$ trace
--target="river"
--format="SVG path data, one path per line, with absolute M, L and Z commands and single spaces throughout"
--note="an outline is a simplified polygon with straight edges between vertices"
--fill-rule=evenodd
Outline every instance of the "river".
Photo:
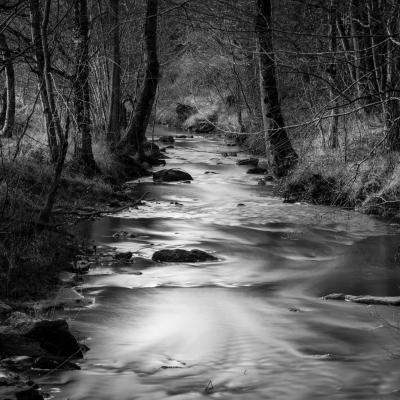
M 221 152 L 241 150 L 226 146 L 222 138 L 215 136 L 176 139 L 175 149 L 168 149 L 167 168 L 183 168 L 193 176 L 193 183 L 153 184 L 150 177 L 134 183 L 138 193 L 151 192 L 144 206 L 84 224 L 81 229 L 86 237 L 147 259 L 157 250 L 165 248 L 204 249 L 218 257 L 220 261 L 197 264 L 158 264 L 144 259 L 129 267 L 97 266 L 87 275 L 81 289 L 83 293 L 97 298 L 93 307 L 68 313 L 73 328 L 91 349 L 81 364 L 82 370 L 56 373 L 42 378 L 41 384 L 55 399 L 86 400 L 235 399 L 311 400 L 316 399 L 398 399 L 400 395 L 400 330 L 388 325 L 398 325 L 400 313 L 392 307 L 362 305 L 346 302 L 321 300 L 321 296 L 334 292 L 353 294 L 399 295 L 400 269 L 395 257 L 400 243 L 399 226 L 353 212 L 304 204 L 283 204 L 281 199 L 273 196 L 272 184 L 258 185 L 258 176 L 246 174 L 248 167 L 236 165 L 237 157 L 222 157 Z M 118 231 L 127 231 L 136 237 L 116 240 L 111 236 Z M 156 135 L 179 134 L 162 128 L 156 128 Z

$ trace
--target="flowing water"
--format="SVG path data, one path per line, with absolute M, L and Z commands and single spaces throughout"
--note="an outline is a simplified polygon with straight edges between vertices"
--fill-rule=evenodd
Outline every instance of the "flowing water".
M 135 182 L 137 193 L 150 192 L 150 200 L 143 207 L 85 224 L 82 229 L 85 236 L 123 251 L 130 251 L 146 259 L 129 266 L 95 268 L 84 278 L 83 293 L 97 297 L 95 306 L 70 315 L 74 331 L 85 337 L 90 348 L 82 364 L 82 370 L 50 375 L 42 380 L 45 389 L 57 399 L 83 400 L 176 399 L 320 399 L 398 399 L 400 395 L 400 336 L 396 327 L 400 314 L 395 308 L 359 305 L 341 301 L 324 301 L 319 297 L 334 292 L 353 294 L 399 295 L 400 269 L 396 262 L 397 249 L 400 244 L 398 226 L 355 213 L 303 204 L 283 204 L 281 199 L 273 196 L 272 185 L 260 186 L 256 176 L 246 174 L 248 167 L 237 166 L 235 157 L 222 157 L 220 152 L 236 150 L 226 146 L 220 137 L 200 137 L 177 139 L 174 149 L 168 150 L 168 167 L 183 168 L 195 177 L 192 183 L 153 184 L 150 178 Z M 198 248 L 214 253 L 220 261 L 198 264 L 159 264 L 149 261 L 154 251 L 164 248 Z M 137 237 L 115 241 L 111 236 L 118 231 L 127 231 Z M 156 134 L 172 134 L 158 127 Z

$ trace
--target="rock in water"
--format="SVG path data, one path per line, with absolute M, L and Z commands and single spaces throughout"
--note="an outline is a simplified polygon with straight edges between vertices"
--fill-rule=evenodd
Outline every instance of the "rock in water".
M 61 357 L 83 358 L 83 354 L 80 345 L 70 331 L 66 321 L 61 319 L 56 320 L 45 320 L 37 322 L 32 327 L 24 336 L 40 343 L 41 348 L 53 355 Z
M 259 160 L 255 158 L 250 158 L 246 159 L 242 159 L 237 161 L 237 165 L 249 165 L 258 166 Z
M 262 175 L 268 173 L 268 170 L 264 168 L 260 167 L 256 167 L 249 169 L 247 172 L 247 174 L 260 174 Z
M 31 388 L 26 390 L 18 392 L 15 395 L 17 400 L 44 400 L 44 397 L 39 393 L 37 389 L 33 388 Z
M 128 251 L 129 252 L 124 252 L 116 253 L 114 256 L 115 259 L 118 260 L 128 260 L 132 258 L 133 253 Z
M 0 354 L 8 356 L 25 356 L 32 357 L 49 356 L 79 358 L 83 357 L 82 347 L 70 331 L 67 322 L 61 319 L 55 320 L 35 320 L 24 314 L 15 312 L 4 322 L 0 334 Z
M 192 176 L 186 172 L 182 170 L 178 169 L 167 169 L 159 171 L 153 173 L 153 181 L 156 182 L 170 182 L 185 181 L 189 181 L 193 180 Z
M 201 250 L 195 249 L 189 251 L 181 249 L 176 249 L 170 250 L 166 249 L 155 252 L 152 257 L 153 261 L 162 262 L 190 262 L 197 263 L 195 262 L 216 261 L 217 258 Z
M 159 139 L 160 142 L 165 143 L 174 143 L 174 141 L 175 141 L 173 136 L 161 136 Z

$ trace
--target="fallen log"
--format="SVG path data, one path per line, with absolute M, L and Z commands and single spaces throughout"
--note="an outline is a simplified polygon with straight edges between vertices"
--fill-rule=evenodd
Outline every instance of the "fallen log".
M 400 306 L 400 296 L 382 296 L 360 295 L 357 296 L 353 295 L 348 295 L 341 293 L 334 293 L 321 297 L 325 300 L 339 300 L 352 302 L 361 304 L 374 305 L 381 305 Z

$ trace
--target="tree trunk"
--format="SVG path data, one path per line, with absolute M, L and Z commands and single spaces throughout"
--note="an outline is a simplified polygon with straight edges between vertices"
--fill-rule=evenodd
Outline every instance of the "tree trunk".
M 91 127 L 90 104 L 90 98 L 89 75 L 90 71 L 89 60 L 89 24 L 88 17 L 87 0 L 75 0 L 74 6 L 75 22 L 75 61 L 76 59 L 74 82 L 73 81 L 75 115 L 77 127 L 77 132 L 75 146 L 75 158 L 83 167 L 83 172 L 87 175 L 93 174 L 97 168 L 95 162 L 92 149 Z
M 14 68 L 11 56 L 11 53 L 6 40 L 4 33 L 0 33 L 0 48 L 2 55 L 6 76 L 6 104 L 2 107 L 6 106 L 5 112 L 5 116 L 3 125 L 1 131 L 1 135 L 8 138 L 12 137 L 15 121 L 15 108 L 16 104 L 15 97 L 15 79 Z
M 111 148 L 113 150 L 120 139 L 120 128 L 121 96 L 121 67 L 120 44 L 119 13 L 119 0 L 109 0 L 110 28 L 112 31 L 112 55 L 111 59 L 112 67 L 111 94 L 107 133 L 107 140 Z
M 34 51 L 36 65 L 35 66 L 35 71 L 38 78 L 38 82 L 45 121 L 51 160 L 53 163 L 57 162 L 58 154 L 57 131 L 56 121 L 55 121 L 50 97 L 53 96 L 50 76 L 48 76 L 49 72 L 48 63 L 49 65 L 49 53 L 45 54 L 44 48 L 43 48 L 47 41 L 45 37 L 42 41 L 42 36 L 48 34 L 44 31 L 47 27 L 46 21 L 42 19 L 39 0 L 29 0 L 30 21 L 31 29 L 32 46 Z M 48 92 L 50 87 L 51 93 Z
M 363 34 L 356 26 L 356 20 L 360 21 L 359 15 L 359 11 L 360 7 L 359 0 L 350 0 L 349 5 L 349 10 L 350 30 L 352 38 L 353 52 L 354 57 L 353 59 L 355 75 L 354 77 L 355 79 L 356 90 L 358 102 L 361 105 L 365 104 L 364 91 L 365 79 L 362 73 L 362 55 L 360 43 L 361 43 L 360 38 Z
M 47 196 L 45 204 L 39 215 L 39 224 L 46 224 L 49 222 L 51 215 L 56 199 L 57 192 L 60 184 L 63 169 L 68 148 L 68 138 L 69 134 L 70 118 L 68 113 L 66 120 L 66 123 L 63 136 L 59 146 L 59 152 L 55 166 L 54 175 L 52 183 Z
M 267 150 L 267 154 L 270 158 L 269 163 L 275 175 L 279 177 L 285 176 L 297 161 L 297 155 L 292 146 L 284 126 L 284 121 L 280 105 L 277 85 L 275 63 L 275 55 L 273 50 L 272 31 L 271 27 L 272 19 L 272 15 L 271 0 L 257 0 L 257 6 L 256 30 L 260 80 L 261 102 Z
M 1 131 L 3 127 L 5 122 L 7 109 L 7 88 L 4 88 L 4 89 L 1 96 L 1 102 L 0 121 L 0 129 Z
M 331 54 L 332 61 L 329 67 L 329 81 L 330 79 L 329 93 L 331 108 L 331 118 L 329 122 L 329 147 L 333 149 L 337 148 L 339 146 L 338 129 L 338 103 L 337 86 L 337 63 L 336 59 L 337 45 L 336 24 L 337 16 L 337 0 L 330 0 L 329 17 L 329 50 Z
M 147 0 L 147 6 L 145 28 L 144 36 L 145 42 L 145 50 L 147 58 L 146 68 L 143 86 L 139 98 L 133 117 L 128 127 L 126 135 L 124 139 L 120 144 L 122 150 L 126 149 L 138 153 L 140 159 L 144 159 L 144 154 L 143 145 L 145 141 L 145 135 L 155 98 L 156 94 L 159 77 L 159 64 L 157 54 L 157 22 L 158 0 Z
M 400 82 L 400 45 L 397 44 L 400 41 L 400 35 L 398 32 L 398 26 L 400 26 L 400 16 L 397 14 L 392 20 L 387 22 L 388 30 L 388 34 L 393 34 L 396 44 L 389 39 L 386 44 L 387 48 L 386 61 L 387 65 L 386 72 L 386 83 L 385 92 L 386 96 L 384 109 L 385 115 L 385 126 L 387 147 L 389 151 L 400 152 L 400 103 L 399 98 Z

